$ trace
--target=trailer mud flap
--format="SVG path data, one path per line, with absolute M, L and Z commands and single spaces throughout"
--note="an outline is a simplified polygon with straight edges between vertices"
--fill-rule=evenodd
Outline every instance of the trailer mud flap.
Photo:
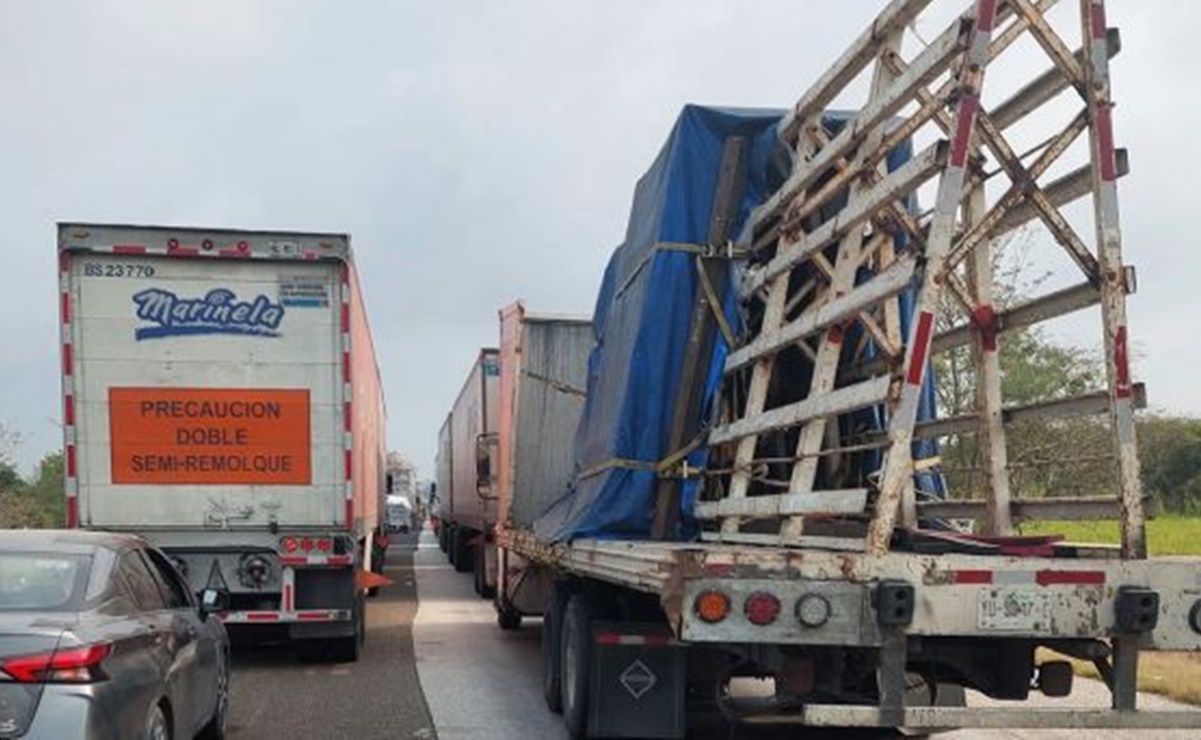
M 589 736 L 596 737 L 683 738 L 685 729 L 684 703 L 685 669 L 683 650 L 663 625 L 653 624 L 595 622 L 593 626 L 593 657 L 591 664 L 589 713 Z

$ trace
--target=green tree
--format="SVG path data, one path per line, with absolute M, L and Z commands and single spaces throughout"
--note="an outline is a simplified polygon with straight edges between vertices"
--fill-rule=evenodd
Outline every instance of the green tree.
M 1169 416 L 1148 416 L 1140 421 L 1138 428 L 1140 455 L 1145 493 L 1154 496 L 1164 509 L 1177 513 L 1201 514 L 1201 419 Z
M 1050 496 L 1096 496 L 1117 494 L 1117 470 L 1108 418 L 1103 416 L 1073 417 L 1008 424 L 1005 428 L 1011 492 L 1016 499 Z M 1056 343 L 1040 332 L 1028 329 L 1003 334 L 999 343 L 1003 398 L 1007 406 L 1037 403 L 1082 395 L 1105 388 L 1105 368 L 1096 353 Z M 1144 413 L 1136 421 L 1144 494 L 1153 497 L 1165 512 L 1201 514 L 1201 419 Z M 941 416 L 973 413 L 975 378 L 970 348 L 963 347 L 935 358 Z M 951 494 L 960 499 L 981 497 L 984 479 L 973 434 L 944 439 L 943 454 Z
M 63 526 L 65 522 L 65 508 L 63 468 L 63 457 L 61 452 L 52 452 L 44 456 L 28 480 L 24 479 L 17 470 L 11 456 L 18 442 L 17 436 L 0 423 L 0 528 L 23 528 L 27 527 L 50 528 Z
M 26 490 L 25 495 L 36 513 L 36 526 L 51 528 L 65 526 L 64 464 L 62 452 L 56 451 L 46 454 L 39 463 L 35 473 Z
M 0 421 L 0 527 L 14 527 L 27 526 L 29 508 L 24 498 L 27 485 L 12 460 L 13 452 L 19 442 L 19 437 Z

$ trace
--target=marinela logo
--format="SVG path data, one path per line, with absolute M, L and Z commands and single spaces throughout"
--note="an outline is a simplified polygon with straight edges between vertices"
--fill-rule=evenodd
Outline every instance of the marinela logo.
M 239 301 L 234 292 L 223 287 L 209 291 L 203 298 L 182 298 L 169 291 L 161 289 L 148 289 L 133 295 L 132 300 L 137 305 L 136 314 L 139 319 L 155 325 L 135 329 L 136 341 L 176 336 L 224 334 L 266 337 L 278 337 L 285 310 L 281 304 L 274 302 L 266 295 L 259 295 L 249 301 Z

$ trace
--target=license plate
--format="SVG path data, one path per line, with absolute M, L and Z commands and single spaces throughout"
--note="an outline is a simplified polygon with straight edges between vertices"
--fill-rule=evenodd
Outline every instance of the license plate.
M 980 592 L 978 599 L 978 627 L 985 630 L 1008 631 L 1038 631 L 1050 629 L 1051 623 L 1049 594 L 1040 589 L 1022 588 L 997 588 Z

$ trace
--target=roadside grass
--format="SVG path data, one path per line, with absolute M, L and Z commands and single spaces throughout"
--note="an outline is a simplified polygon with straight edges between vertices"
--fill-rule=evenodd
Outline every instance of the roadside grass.
M 1152 555 L 1201 555 L 1201 518 L 1165 515 L 1147 522 L 1147 533 L 1149 549 Z M 1068 541 L 1076 542 L 1106 544 L 1119 544 L 1118 522 L 1111 520 L 1094 520 L 1090 521 L 1043 521 L 1023 523 L 1019 528 L 1020 532 L 1027 535 L 1046 534 L 1064 534 Z
M 1201 705 L 1201 652 L 1145 652 L 1140 655 L 1138 684 L 1141 690 L 1159 694 L 1178 701 Z M 1163 516 L 1147 523 L 1148 546 L 1152 555 L 1201 555 L 1201 517 Z M 1020 528 L 1021 534 L 1064 534 L 1069 541 L 1106 544 L 1117 544 L 1119 540 L 1117 521 L 1042 521 L 1023 524 Z M 1091 663 L 1070 658 L 1077 675 L 1099 679 L 1099 675 Z M 1038 661 L 1063 658 L 1048 650 L 1039 650 Z

